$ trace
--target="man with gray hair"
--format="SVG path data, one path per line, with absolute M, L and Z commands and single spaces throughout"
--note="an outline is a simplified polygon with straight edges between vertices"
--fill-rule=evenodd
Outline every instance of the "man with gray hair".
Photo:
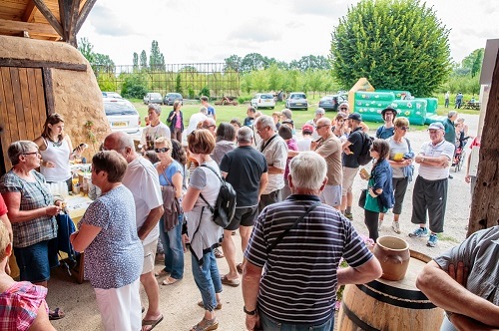
M 161 107 L 157 104 L 148 104 L 148 116 L 150 121 L 150 125 L 145 128 L 142 133 L 141 143 L 144 151 L 150 150 L 154 150 L 154 142 L 157 138 L 162 137 L 171 138 L 171 131 L 167 125 L 160 121 Z
M 220 165 L 220 169 L 227 182 L 231 183 L 237 194 L 237 205 L 235 215 L 231 223 L 224 231 L 224 238 L 222 244 L 223 251 L 229 267 L 229 273 L 222 277 L 222 283 L 231 286 L 238 286 L 240 282 L 238 272 L 241 271 L 241 264 L 236 264 L 236 250 L 232 237 L 232 232 L 238 229 L 241 237 L 241 247 L 243 252 L 245 251 L 252 231 L 254 222 L 258 214 L 258 203 L 268 181 L 268 174 L 267 163 L 264 155 L 256 150 L 253 146 L 253 132 L 250 128 L 245 126 L 239 129 L 237 135 L 238 147 L 224 155 Z
M 261 140 L 258 144 L 257 149 L 264 154 L 268 167 L 268 184 L 261 196 L 259 204 L 259 209 L 261 210 L 266 206 L 276 202 L 281 201 L 281 190 L 284 186 L 284 175 L 288 153 L 287 143 L 276 133 L 276 128 L 273 119 L 269 116 L 263 115 L 258 117 L 255 125 L 256 131 L 261 138 Z
M 369 250 L 354 228 L 351 222 L 330 206 L 320 203 L 319 196 L 327 181 L 327 168 L 325 159 L 314 152 L 302 152 L 291 160 L 288 180 L 293 194 L 285 200 L 266 207 L 260 214 L 257 220 L 245 253 L 246 262 L 243 271 L 243 281 L 242 286 L 247 330 L 254 330 L 258 325 L 265 330 L 310 330 L 329 331 L 334 329 L 334 310 L 337 287 L 348 283 L 359 284 L 368 282 L 381 276 L 382 271 L 378 261 Z M 337 268 L 342 258 L 349 264 L 347 268 Z
M 130 136 L 122 132 L 114 132 L 107 136 L 104 141 L 104 150 L 114 150 L 122 155 L 128 161 L 128 166 L 122 182 L 132 193 L 135 201 L 137 229 L 144 248 L 144 263 L 140 280 L 144 287 L 149 301 L 149 306 L 142 322 L 142 325 L 150 330 L 163 320 L 163 316 L 159 309 L 159 287 L 154 275 L 154 267 L 159 235 L 159 221 L 164 212 L 163 203 L 158 174 L 153 164 L 136 153 L 133 141 Z M 170 139 L 170 135 L 165 138 Z
M 203 106 L 202 106 L 199 111 L 199 112 L 192 115 L 191 116 L 189 120 L 189 124 L 187 129 L 185 130 L 186 136 L 188 135 L 197 128 L 198 124 L 202 122 L 206 119 L 208 118 L 207 115 L 207 108 Z

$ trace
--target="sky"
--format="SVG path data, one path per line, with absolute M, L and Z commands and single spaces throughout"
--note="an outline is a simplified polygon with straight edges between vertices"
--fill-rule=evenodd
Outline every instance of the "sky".
M 348 9 L 359 1 L 329 0 L 242 0 L 238 1 L 222 0 L 146 0 L 134 1 L 112 0 L 98 0 L 78 34 L 78 39 L 87 38 L 94 47 L 93 52 L 109 55 L 116 65 L 133 65 L 133 52 L 140 54 L 144 49 L 149 57 L 152 41 L 156 39 L 167 64 L 207 63 L 220 62 L 234 54 L 242 58 L 248 54 L 254 53 L 288 63 L 307 55 L 328 56 L 331 42 L 331 33 L 338 24 L 340 18 L 346 15 Z M 477 48 L 485 48 L 486 40 L 499 38 L 499 8 L 494 0 L 426 0 L 427 6 L 432 6 L 437 16 L 450 32 L 449 39 L 452 61 L 459 62 Z

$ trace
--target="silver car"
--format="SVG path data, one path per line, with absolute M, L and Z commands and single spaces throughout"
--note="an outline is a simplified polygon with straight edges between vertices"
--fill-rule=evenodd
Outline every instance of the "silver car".
M 145 95 L 143 99 L 144 104 L 154 103 L 156 104 L 160 104 L 160 106 L 163 102 L 163 99 L 160 93 L 158 93 L 150 92 Z
M 112 131 L 122 131 L 131 134 L 139 132 L 140 128 L 140 116 L 138 112 L 131 102 L 127 100 L 123 99 L 109 98 L 104 98 L 104 110 Z
M 251 106 L 255 108 L 256 109 L 263 108 L 267 108 L 274 109 L 275 107 L 275 100 L 273 95 L 269 93 L 257 93 L 251 101 Z
M 301 109 L 308 110 L 308 101 L 306 98 L 306 94 L 302 92 L 292 92 L 286 100 L 286 108 L 291 109 Z

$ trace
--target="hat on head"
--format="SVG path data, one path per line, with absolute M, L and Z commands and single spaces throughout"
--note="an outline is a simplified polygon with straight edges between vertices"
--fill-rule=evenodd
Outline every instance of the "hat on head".
M 398 113 L 397 112 L 396 110 L 391 107 L 388 107 L 384 109 L 381 112 L 382 117 L 384 120 L 385 114 L 385 113 L 390 111 L 391 112 L 393 113 L 394 117 L 396 117 Z
M 433 122 L 435 123 L 431 123 L 428 128 L 430 131 L 430 129 L 441 130 L 445 130 L 444 125 L 440 122 Z
M 302 129 L 302 133 L 306 133 L 311 134 L 314 132 L 314 128 L 313 126 L 309 124 L 304 124 L 306 125 L 303 125 Z
M 350 119 L 360 122 L 362 121 L 362 118 L 360 114 L 358 113 L 353 113 L 349 115 L 347 119 Z
M 323 115 L 325 114 L 325 110 L 322 108 L 317 108 L 315 112 L 316 115 L 320 115 L 319 114 Z

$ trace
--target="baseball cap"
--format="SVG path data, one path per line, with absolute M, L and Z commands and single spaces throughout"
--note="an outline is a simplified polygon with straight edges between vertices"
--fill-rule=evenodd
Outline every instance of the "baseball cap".
M 360 114 L 358 113 L 353 113 L 349 115 L 347 119 L 350 119 L 361 122 L 362 120 L 362 118 Z
M 445 130 L 444 125 L 440 122 L 433 122 L 435 123 L 431 123 L 428 128 L 429 130 L 432 129 L 441 130 Z
M 323 115 L 325 114 L 325 110 L 322 108 L 317 108 L 315 112 L 315 114 L 319 115 L 319 114 Z
M 314 128 L 313 126 L 309 124 L 304 124 L 306 125 L 303 125 L 302 129 L 302 133 L 307 133 L 312 134 L 314 132 Z

